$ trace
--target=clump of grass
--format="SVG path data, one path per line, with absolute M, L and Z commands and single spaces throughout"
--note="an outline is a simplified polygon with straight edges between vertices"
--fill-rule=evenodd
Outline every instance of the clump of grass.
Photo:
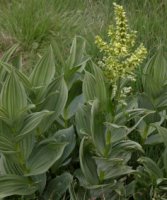
M 0 24 L 1 37 L 8 38 L 12 38 L 14 44 L 15 43 L 19 43 L 22 48 L 27 51 L 29 51 L 37 48 L 43 44 L 43 41 L 48 41 L 51 34 L 51 31 L 53 26 L 52 19 L 50 15 L 50 9 L 46 1 L 44 0 L 37 1 L 33 0 L 26 0 L 24 1 L 17 1 L 9 3 L 5 8 L 1 10 L 0 17 L 1 17 Z

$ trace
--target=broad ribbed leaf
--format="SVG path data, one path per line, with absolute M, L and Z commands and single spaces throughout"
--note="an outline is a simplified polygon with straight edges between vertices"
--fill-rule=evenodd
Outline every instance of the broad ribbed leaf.
M 56 140 L 52 139 L 48 139 L 34 148 L 28 159 L 27 165 L 28 171 L 27 176 L 41 174 L 47 172 L 48 169 L 59 159 L 60 159 L 63 154 L 65 148 L 67 144 L 68 143 L 58 143 Z
M 75 132 L 73 126 L 69 127 L 70 128 L 60 130 L 53 135 L 55 136 L 53 136 L 56 141 L 62 143 L 67 143 L 67 144 L 64 150 L 63 154 L 59 160 L 58 159 L 58 164 L 56 161 L 56 167 L 59 163 L 60 165 L 64 160 L 65 162 L 66 157 L 67 159 L 68 157 L 72 152 L 75 147 L 76 143 L 76 139 Z
M 31 84 L 27 76 L 21 72 L 17 70 L 16 71 L 16 72 L 20 80 L 25 87 L 30 90 L 31 88 Z
M 84 133 L 86 135 L 91 135 L 90 121 L 91 111 L 91 107 L 88 103 L 87 105 L 80 105 L 79 109 L 77 110 L 75 118 L 76 122 L 77 132 L 82 139 Z
M 47 175 L 45 172 L 44 174 L 36 175 L 38 176 L 33 176 L 33 181 L 38 183 L 38 191 L 40 195 L 43 195 L 43 192 L 45 189 L 47 181 Z
M 112 145 L 110 144 L 113 143 L 114 143 L 126 138 L 128 129 L 126 126 L 122 126 L 115 124 L 109 123 L 105 123 L 105 124 L 107 128 L 105 136 L 106 140 L 106 144 Z
M 107 96 L 106 87 L 104 81 L 103 75 L 101 70 L 94 64 L 92 63 L 93 72 L 92 74 L 86 71 L 83 83 L 83 93 L 85 100 L 85 101 L 94 100 L 97 98 L 102 104 L 102 107 L 106 107 L 107 105 Z
M 15 73 L 16 73 L 19 79 L 26 88 L 31 89 L 31 84 L 27 76 L 20 71 L 16 69 L 15 68 Z M 6 72 L 7 71 L 9 73 L 11 73 L 13 69 L 13 66 L 5 62 L 1 61 L 0 62 L 0 66 L 2 66 Z
M 101 155 L 104 155 L 105 151 L 105 130 L 106 128 L 104 124 L 105 118 L 104 114 L 100 111 L 100 104 L 98 100 L 96 99 L 93 103 L 91 111 L 91 117 L 90 121 L 91 131 L 92 139 L 97 150 Z
M 154 101 L 147 95 L 145 94 L 141 94 L 138 99 L 139 101 L 138 100 L 139 106 L 140 109 L 141 107 L 144 111 L 144 109 L 148 109 L 148 111 L 151 110 L 149 111 L 153 110 L 151 111 L 155 110 L 154 111 L 156 110 L 156 106 Z M 160 120 L 160 118 L 159 114 L 155 112 L 156 113 L 151 113 L 153 114 L 149 113 L 151 114 L 143 120 L 148 124 L 151 123 L 153 123 Z
M 122 150 L 122 149 L 126 151 L 137 151 L 144 152 L 141 145 L 138 143 L 134 141 L 130 140 L 123 140 L 121 141 L 113 147 L 116 148 L 120 149 L 119 148 Z
M 8 136 L 5 137 L 4 135 L 0 135 L 0 152 L 4 153 L 5 154 L 16 153 L 16 149 L 15 145 L 12 140 L 7 137 Z
M 22 156 L 23 156 L 25 160 L 27 160 L 31 153 L 34 147 L 36 139 L 35 138 L 35 134 L 33 133 L 29 134 L 28 134 L 23 137 L 25 138 L 21 138 L 23 139 L 19 142 L 20 148 L 22 151 Z
M 40 60 L 37 64 L 32 72 L 31 76 L 30 77 L 31 82 L 33 87 L 45 86 L 49 85 L 49 84 L 52 80 L 55 74 L 55 67 L 53 51 L 51 45 L 49 49 L 45 54 Z
M 65 110 L 64 117 L 65 119 L 69 119 L 73 116 L 74 116 L 80 104 L 83 103 L 83 95 L 82 94 L 80 95 L 75 97 L 68 106 L 68 108 L 67 106 Z
M 88 145 L 85 137 L 84 137 L 81 142 L 80 147 L 79 154 L 80 162 L 80 166 L 83 173 L 86 179 L 89 183 L 89 184 L 93 185 L 97 185 L 99 182 L 99 180 L 97 172 L 97 167 L 95 162 L 91 155 L 90 150 L 89 143 Z
M 150 145 L 154 145 L 158 144 L 163 143 L 163 140 L 160 134 L 155 134 L 148 136 L 145 142 L 145 144 Z
M 43 108 L 51 111 L 55 111 L 58 117 L 62 112 L 66 103 L 68 95 L 68 92 L 66 84 L 63 77 L 59 77 L 51 83 L 48 87 L 46 95 L 46 99 L 42 105 L 41 104 L 41 108 Z
M 153 160 L 147 157 L 142 157 L 137 160 L 142 164 L 143 164 L 143 165 L 145 169 L 149 174 L 150 176 L 154 181 L 155 178 L 155 180 L 159 178 L 163 178 L 163 172 Z
M 77 45 L 76 47 L 77 44 L 76 37 L 73 39 L 72 45 L 70 51 L 70 55 L 68 59 L 67 60 L 67 67 L 70 68 L 74 66 L 75 61 L 76 57 L 76 52 L 77 54 L 76 49 Z
M 7 112 L 10 119 L 17 119 L 21 111 L 27 107 L 27 97 L 24 89 L 22 84 L 19 80 L 15 72 L 13 70 L 6 80 L 3 86 L 1 93 L 1 105 L 6 111 Z
M 159 134 L 160 134 L 160 138 L 161 136 L 163 143 L 164 141 L 164 143 L 167 148 L 167 129 L 163 127 L 156 124 L 154 124 L 157 129 Z
M 147 65 L 145 66 L 144 71 L 143 81 L 144 89 L 147 94 L 149 94 L 149 96 L 154 98 L 159 97 L 159 96 L 164 89 L 165 84 L 167 77 L 167 71 L 166 69 L 167 63 L 163 50 L 164 49 L 160 49 L 149 61 Z
M 83 70 L 83 65 L 87 63 L 86 62 L 90 59 L 88 56 L 85 56 L 86 52 L 85 53 L 86 42 L 84 38 L 78 37 L 74 37 L 71 47 L 70 52 L 70 54 L 66 62 L 67 70 L 69 70 L 71 68 L 79 66 L 82 66 L 82 69 L 80 70 Z
M 95 90 L 96 85 L 96 81 L 95 78 L 91 73 L 87 72 L 86 72 L 84 77 L 83 86 L 83 93 L 85 100 L 86 101 L 93 100 L 97 97 L 96 92 L 96 88 Z
M 37 112 L 29 114 L 23 123 L 23 125 L 19 135 L 18 136 L 18 140 L 20 137 L 20 139 L 25 136 L 25 135 L 29 133 L 37 127 L 45 117 L 51 114 L 51 112 L 44 110 L 46 111 Z
M 57 68 L 56 73 L 56 75 L 61 75 L 63 72 L 63 67 L 61 66 L 65 66 L 65 60 L 63 56 L 63 54 L 61 50 L 59 45 L 58 45 L 57 41 L 54 40 L 52 43 L 53 50 L 55 55 L 56 55 L 55 66 L 56 64 L 56 70 Z
M 46 118 L 46 124 L 44 119 L 44 121 L 43 125 L 40 127 L 44 130 L 48 130 L 47 129 L 60 114 L 62 114 L 63 111 L 67 101 L 68 95 L 68 90 L 65 82 L 63 78 L 64 77 L 59 77 L 49 85 L 46 95 L 46 100 L 39 106 L 38 110 L 46 109 L 52 111 L 54 111 L 54 113 L 50 116 Z
M 96 80 L 96 89 L 97 97 L 101 103 L 103 103 L 107 104 L 107 94 L 106 87 L 103 74 L 100 68 L 98 67 L 93 63 L 92 62 L 92 67 L 94 76 Z
M 2 158 L 1 163 L 2 163 L 1 166 L 1 174 L 4 175 L 9 174 L 22 175 L 23 173 L 23 171 L 21 167 L 17 161 L 16 162 L 14 161 L 16 158 L 16 156 L 15 155 L 11 155 L 7 154 L 9 155 L 1 155 L 1 160 Z
M 16 195 L 29 195 L 34 193 L 37 189 L 37 188 L 36 184 L 32 182 L 29 178 L 21 176 L 13 175 L 1 175 L 0 178 L 0 198 L 9 197 L 7 196 Z
M 63 194 L 67 191 L 70 186 L 70 183 L 71 185 L 73 179 L 71 175 L 72 174 L 66 173 L 63 174 L 59 176 L 58 176 L 54 179 L 49 182 L 48 186 L 44 195 L 44 198 L 47 200 L 60 200 Z
M 3 64 L 1 64 L 1 62 L 8 62 L 12 55 L 15 51 L 17 49 L 18 45 L 13 45 L 15 46 L 12 46 L 9 50 L 4 53 L 0 60 L 0 77 L 0 81 L 4 81 L 6 74 L 6 68 L 5 70 Z
M 10 125 L 11 122 L 9 118 L 8 119 L 8 114 L 6 110 L 2 107 L 0 107 L 0 119 L 6 123 L 6 124 Z
M 112 178 L 117 178 L 121 176 L 133 173 L 136 170 L 132 170 L 132 168 L 126 165 L 125 164 L 123 159 L 117 158 L 109 159 L 105 158 L 101 158 L 95 157 L 96 165 L 97 163 L 98 174 L 101 180 L 101 181 Z

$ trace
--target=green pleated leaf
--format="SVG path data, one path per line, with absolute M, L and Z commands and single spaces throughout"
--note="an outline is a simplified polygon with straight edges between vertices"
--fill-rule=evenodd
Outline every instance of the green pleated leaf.
M 87 56 L 85 56 L 86 52 L 85 53 L 86 42 L 84 38 L 80 37 L 74 37 L 74 39 L 73 39 L 70 51 L 70 54 L 67 60 L 66 61 L 66 66 L 68 71 L 69 69 L 74 67 L 81 66 L 81 68 L 85 67 L 82 65 L 86 64 L 86 63 L 90 58 Z
M 19 135 L 18 136 L 18 140 L 20 137 L 20 139 L 25 136 L 25 135 L 29 133 L 37 127 L 45 117 L 51 114 L 53 112 L 50 112 L 46 110 L 44 110 L 44 111 L 32 113 L 27 116 L 23 123 L 23 125 Z
M 117 142 L 126 138 L 128 129 L 126 126 L 121 126 L 116 124 L 108 123 L 106 122 L 105 124 L 107 128 L 105 136 L 106 138 L 106 144 L 112 145 L 110 144 L 113 143 Z
M 167 64 L 167 61 L 165 57 L 163 49 L 159 49 L 155 55 L 150 59 L 144 69 L 144 74 L 142 78 L 145 92 L 150 96 L 154 98 L 159 97 L 162 91 L 164 91 L 165 88 L 164 87 L 166 82 L 167 76 L 167 72 L 166 68 Z
M 20 71 L 16 69 L 15 68 L 15 73 L 16 73 L 19 79 L 26 88 L 31 89 L 31 84 L 28 78 L 25 74 Z M 0 62 L 0 66 L 2 66 L 6 72 L 11 73 L 14 67 L 11 65 L 5 62 L 1 61 Z
M 95 157 L 96 165 L 97 163 L 98 174 L 102 182 L 102 180 L 104 180 L 112 178 L 117 178 L 121 176 L 133 173 L 136 170 L 132 170 L 132 168 L 124 164 L 124 160 L 119 158 L 107 159 L 109 158 L 101 158 Z
M 66 119 L 70 119 L 73 115 L 74 116 L 80 104 L 83 103 L 83 96 L 81 93 L 81 95 L 74 97 L 74 98 L 71 102 L 65 109 L 64 116 L 62 116 Z
M 2 198 L 14 195 L 28 195 L 32 194 L 36 191 L 37 187 L 29 178 L 21 176 L 13 175 L 6 175 L 2 176 L 1 174 L 0 179 L 0 198 Z
M 61 115 L 65 107 L 67 101 L 68 95 L 68 90 L 65 82 L 63 77 L 60 77 L 58 78 L 52 82 L 49 86 L 46 94 L 46 98 L 44 102 L 38 107 L 39 110 L 46 109 L 50 111 L 54 111 L 54 114 L 51 115 L 46 118 L 46 124 L 45 121 L 42 127 L 40 127 L 44 130 L 48 130 L 47 129 L 59 115 Z
M 100 110 L 100 104 L 98 100 L 96 99 L 93 103 L 91 111 L 91 115 L 90 122 L 91 131 L 92 139 L 97 150 L 100 154 L 104 155 L 105 151 L 105 145 L 106 147 L 105 140 L 105 130 L 106 128 L 104 124 L 105 120 L 105 116 L 104 115 Z
M 55 67 L 53 51 L 51 45 L 49 49 L 45 54 L 40 60 L 37 64 L 32 72 L 31 76 L 30 77 L 31 82 L 33 87 L 45 86 L 49 85 L 49 84 L 52 80 L 55 74 Z
M 66 159 L 67 159 L 74 149 L 76 144 L 76 140 L 75 131 L 73 126 L 69 127 L 70 128 L 60 130 L 53 135 L 55 136 L 53 136 L 56 141 L 62 143 L 67 143 L 67 144 L 64 150 L 63 154 L 59 160 L 54 164 L 54 168 L 58 166 L 64 162 L 65 160 Z
M 155 126 L 157 128 L 158 132 L 159 133 L 161 138 L 162 138 L 162 140 L 167 148 L 167 129 L 163 127 L 156 124 L 153 124 L 153 126 Z
M 24 136 L 25 137 L 21 139 L 19 143 L 20 148 L 22 151 L 22 156 L 23 156 L 25 160 L 27 160 L 31 153 L 34 147 L 36 141 L 35 136 L 35 134 L 31 133 L 33 134 L 28 134 Z
M 139 151 L 143 153 L 144 153 L 144 152 L 141 145 L 138 143 L 134 141 L 130 140 L 126 139 L 128 140 L 123 140 L 118 143 L 113 147 L 115 148 L 116 147 L 117 148 L 118 146 L 118 150 L 121 149 L 125 150 L 126 151 Z
M 112 147 L 110 144 L 108 151 L 108 157 L 111 158 L 115 159 L 116 158 L 122 159 L 124 163 L 126 163 L 130 160 L 132 152 L 134 152 L 138 151 L 142 153 L 143 153 L 143 150 L 141 145 L 136 142 L 129 140 L 125 140 L 127 139 L 123 140 L 122 140 L 112 144 Z
M 1 105 L 6 111 L 7 112 L 10 119 L 17 119 L 18 115 L 22 112 L 21 111 L 27 107 L 27 97 L 24 89 L 22 84 L 19 80 L 15 72 L 13 70 L 6 80 L 3 86 L 1 93 Z
M 23 174 L 23 171 L 19 164 L 20 163 L 15 162 L 14 160 L 16 157 L 12 155 L 8 155 L 10 154 L 6 155 L 2 155 L 1 158 L 1 165 L 0 170 L 2 175 L 10 174 L 21 175 Z
M 3 54 L 0 60 L 0 77 L 0 81 L 3 81 L 5 79 L 6 73 L 7 72 L 5 68 L 4 70 L 4 67 L 2 63 L 1 62 L 8 62 L 12 55 L 15 51 L 17 49 L 18 45 L 13 45 L 10 49 Z
M 101 103 L 105 103 L 106 105 L 107 101 L 107 92 L 105 83 L 103 74 L 101 69 L 98 67 L 93 63 L 92 62 L 92 67 L 94 76 L 96 80 L 96 89 L 97 97 L 100 101 Z
M 93 100 L 95 99 L 97 95 L 96 94 L 95 85 L 96 87 L 96 82 L 95 78 L 91 73 L 87 72 L 86 72 L 84 77 L 83 86 L 83 93 L 85 100 L 86 101 Z
M 51 83 L 48 87 L 47 91 L 45 95 L 46 96 L 46 100 L 44 102 L 41 106 L 41 108 L 44 108 L 51 111 L 55 111 L 58 117 L 62 112 L 63 110 L 67 100 L 68 94 L 68 90 L 65 82 L 63 77 L 59 77 Z
M 91 155 L 90 151 L 90 147 L 87 141 L 86 142 L 86 138 L 84 137 L 81 142 L 80 147 L 79 154 L 80 162 L 80 166 L 83 173 L 86 179 L 89 183 L 89 184 L 93 185 L 97 185 L 99 182 L 99 180 L 97 172 L 97 167 L 95 162 Z
M 44 174 L 36 175 L 38 176 L 33 176 L 34 183 L 35 182 L 39 183 L 38 184 L 38 191 L 40 195 L 43 195 L 43 191 L 45 190 L 47 182 L 47 175 L 45 172 Z
M 163 48 L 159 48 L 158 50 L 148 62 L 143 70 L 144 74 L 142 77 L 142 80 L 145 93 L 149 96 L 149 98 L 153 100 L 155 108 L 159 111 L 161 111 L 167 108 L 167 80 L 167 69 L 166 71 L 167 61 L 166 56 L 164 53 Z
M 163 143 L 163 140 L 160 134 L 155 134 L 148 136 L 145 142 L 145 144 L 150 145 L 154 145 L 158 144 Z
M 61 157 L 67 144 L 68 143 L 58 143 L 56 140 L 52 139 L 44 141 L 40 144 L 35 147 L 29 157 L 27 162 L 27 166 L 28 172 L 26 175 L 28 176 L 32 175 L 36 175 L 41 174 L 47 172 L 50 167 Z
M 70 183 L 71 185 L 73 179 L 71 175 L 72 174 L 66 173 L 63 174 L 59 176 L 58 176 L 54 179 L 49 182 L 48 186 L 44 195 L 44 197 L 46 200 L 50 199 L 48 200 L 60 200 L 63 194 L 67 191 L 70 186 Z
M 57 68 L 56 73 L 57 71 L 59 76 L 60 75 L 63 73 L 63 67 L 61 66 L 65 66 L 65 60 L 63 56 L 63 54 L 61 50 L 59 45 L 58 45 L 57 41 L 54 40 L 52 43 L 53 51 L 54 51 L 54 55 L 56 55 L 55 66 L 56 64 L 56 70 Z
M 17 70 L 16 71 L 16 72 L 20 80 L 25 87 L 30 90 L 31 88 L 31 84 L 27 76 L 23 73 Z
M 87 105 L 80 105 L 76 113 L 75 119 L 76 121 L 77 132 L 82 139 L 83 135 L 89 135 L 90 137 L 91 133 L 90 122 L 91 111 L 91 107 L 88 103 Z
M 9 119 L 7 111 L 2 107 L 0 107 L 0 119 L 5 122 L 5 123 L 9 125 L 11 122 Z
M 70 51 L 70 55 L 67 60 L 67 67 L 69 68 L 74 66 L 75 61 L 76 57 L 77 43 L 76 36 L 73 40 L 72 45 Z
M 0 152 L 3 152 L 1 153 L 7 154 L 16 153 L 16 148 L 14 143 L 9 138 L 4 136 L 5 135 L 0 135 Z
M 106 107 L 107 105 L 107 95 L 106 88 L 102 72 L 97 66 L 92 63 L 92 65 L 93 71 L 91 75 L 91 73 L 86 71 L 84 78 L 83 85 L 83 93 L 85 100 L 86 101 L 98 99 L 102 104 L 103 107 Z
M 156 108 L 155 102 L 153 102 L 149 96 L 145 94 L 140 94 L 142 95 L 139 95 L 138 102 L 139 104 L 139 108 L 142 108 L 144 112 L 144 109 L 148 109 L 148 111 L 151 110 L 149 111 L 153 110 L 152 111 L 154 110 L 155 112 Z M 156 113 L 151 113 L 153 114 L 149 113 L 151 114 L 143 120 L 147 123 L 147 124 L 152 123 L 156 121 L 159 121 L 160 119 L 160 115 L 159 117 L 158 113 L 154 112 Z
M 150 177 L 154 180 L 155 178 L 155 180 L 159 178 L 163 178 L 163 172 L 153 160 L 147 157 L 142 157 L 137 160 L 144 166 L 145 170 L 149 173 Z

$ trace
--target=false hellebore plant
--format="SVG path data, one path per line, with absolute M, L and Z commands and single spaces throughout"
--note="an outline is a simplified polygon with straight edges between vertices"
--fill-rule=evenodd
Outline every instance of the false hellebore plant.
M 0 91 L 0 198 L 30 200 L 30 199 L 51 200 L 69 199 L 73 200 L 104 199 L 108 200 L 153 199 L 165 199 L 164 191 L 166 191 L 166 149 L 161 158 L 161 162 L 157 164 L 149 157 L 139 157 L 145 153 L 143 147 L 158 138 L 159 143 L 163 142 L 167 145 L 165 133 L 167 129 L 161 126 L 165 120 L 164 110 L 166 103 L 163 93 L 161 99 L 154 88 L 149 89 L 145 82 L 154 79 L 155 83 L 155 89 L 161 87 L 162 83 L 159 72 L 158 79 L 149 64 L 144 70 L 143 85 L 144 93 L 137 97 L 131 93 L 123 97 L 126 104 L 119 101 L 122 97 L 118 95 L 126 85 L 126 80 L 129 76 L 134 79 L 134 68 L 140 64 L 145 57 L 146 51 L 142 44 L 133 52 L 133 48 L 135 40 L 135 33 L 129 30 L 123 8 L 114 3 L 116 23 L 116 28 L 109 29 L 109 35 L 113 40 L 108 44 L 98 37 L 96 42 L 104 54 L 101 68 L 95 65 L 85 53 L 85 41 L 81 38 L 74 38 L 69 57 L 65 60 L 56 44 L 49 48 L 36 65 L 29 76 L 21 71 L 21 62 L 16 63 L 15 67 L 7 63 L 17 47 L 16 45 L 3 55 L 0 61 L 0 80 L 1 84 Z M 146 97 L 155 105 L 150 107 L 146 102 Z M 133 140 L 135 134 L 141 136 L 141 143 L 138 138 Z M 113 91 L 116 85 L 116 92 L 115 96 Z M 157 102 L 161 102 L 161 107 L 158 106 Z M 156 76 L 146 76 L 152 73 Z M 162 90 L 166 89 L 165 85 Z M 162 66 L 162 74 L 164 69 Z
M 142 44 L 133 52 L 135 37 L 134 33 L 128 29 L 127 22 L 124 11 L 122 7 L 114 4 L 115 8 L 116 22 L 116 29 L 109 29 L 109 35 L 112 39 L 109 44 L 105 42 L 99 37 L 96 38 L 96 42 L 102 52 L 104 52 L 104 56 L 100 64 L 102 70 L 92 63 L 86 70 L 83 82 L 83 88 L 84 104 L 81 105 L 76 114 L 76 125 L 79 138 L 81 142 L 79 151 L 80 165 L 80 169 L 76 169 L 75 176 L 79 179 L 80 188 L 76 182 L 70 189 L 73 199 L 108 199 L 115 200 L 119 199 L 126 200 L 133 199 L 137 200 L 144 199 L 163 199 L 167 196 L 164 194 L 166 181 L 165 176 L 166 172 L 161 172 L 162 169 L 151 159 L 146 157 L 140 157 L 144 152 L 143 148 L 146 145 L 141 142 L 142 146 L 138 143 L 140 140 L 136 138 L 136 141 L 132 140 L 134 134 L 137 134 L 139 126 L 144 119 L 147 120 L 156 114 L 156 110 L 145 105 L 143 109 L 137 97 L 129 94 L 124 95 L 124 103 L 114 99 L 120 100 L 120 94 L 125 87 L 127 82 L 126 79 L 135 80 L 135 69 L 143 60 L 146 54 L 146 50 Z M 115 91 L 115 86 L 117 91 L 114 95 L 111 89 Z M 162 132 L 158 125 L 154 127 Z M 163 166 L 167 162 L 162 158 Z M 149 184 L 145 191 L 144 188 L 148 182 Z M 149 73 L 146 68 L 144 73 Z M 162 116 L 161 122 L 164 117 Z M 103 76 L 103 71 L 105 76 Z
M 80 74 L 83 70 L 88 57 L 84 57 L 84 48 L 85 42 L 81 42 L 80 50 L 77 49 L 77 38 L 75 38 L 72 45 L 70 55 L 64 63 L 63 74 L 55 63 L 52 46 L 49 48 L 36 65 L 29 76 L 21 72 L 20 67 L 18 62 L 18 69 L 7 62 L 17 47 L 16 45 L 11 49 L 1 58 L 0 65 L 0 79 L 1 83 L 0 104 L 0 198 L 9 197 L 12 199 L 27 199 L 61 199 L 72 182 L 72 175 L 66 171 L 63 171 L 60 167 L 65 168 L 71 161 L 70 155 L 75 146 L 76 142 L 75 130 L 70 121 L 76 111 L 72 109 L 78 100 L 82 103 L 79 90 L 76 95 L 74 91 L 82 85 L 80 83 L 76 86 L 75 82 L 79 82 Z M 75 57 L 76 52 L 78 53 Z
M 135 81 L 136 77 L 135 72 L 136 67 L 140 65 L 145 58 L 147 53 L 147 51 L 143 44 L 140 44 L 136 49 L 136 31 L 131 30 L 128 24 L 125 11 L 124 11 L 123 7 L 114 3 L 115 25 L 109 27 L 108 34 L 109 42 L 105 42 L 100 36 L 96 36 L 95 42 L 100 50 L 103 54 L 103 57 L 99 64 L 108 80 L 112 83 L 113 91 L 113 97 L 118 98 L 117 92 L 119 91 L 119 99 L 127 94 L 131 92 L 132 86 L 126 87 L 127 81 Z

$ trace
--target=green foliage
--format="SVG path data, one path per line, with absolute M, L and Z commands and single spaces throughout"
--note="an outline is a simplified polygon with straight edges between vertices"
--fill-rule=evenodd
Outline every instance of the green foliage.
M 0 152 L 1 156 L 0 169 L 1 174 L 0 179 L 2 183 L 0 194 L 1 198 L 14 195 L 27 196 L 27 195 L 36 194 L 43 195 L 43 193 L 47 183 L 57 185 L 67 177 L 67 187 L 62 189 L 63 185 L 57 189 L 57 193 L 61 192 L 59 198 L 64 194 L 70 185 L 73 177 L 69 174 L 60 174 L 60 177 L 56 176 L 60 167 L 63 167 L 63 162 L 68 159 L 75 146 L 75 133 L 73 127 L 67 128 L 64 126 L 60 130 L 59 117 L 65 125 L 65 121 L 62 115 L 66 105 L 68 97 L 68 90 L 63 75 L 59 76 L 56 71 L 52 47 L 49 48 L 49 49 L 34 68 L 30 76 L 24 74 L 16 68 L 5 62 L 14 50 L 13 48 L 4 55 L 1 61 L 1 72 L 6 74 L 1 81 L 2 86 L 1 90 L 0 99 L 1 120 L 0 124 L 1 128 L 0 139 Z M 44 195 L 47 199 L 48 195 L 53 199 L 56 192 L 52 192 L 50 186 Z M 55 177 L 51 183 L 49 176 Z M 50 173 L 51 166 L 54 170 Z M 53 123 L 55 128 L 51 130 Z M 48 177 L 45 175 L 49 173 Z
M 167 142 L 166 111 L 167 107 L 166 98 L 166 80 L 167 76 L 166 69 L 167 64 L 165 50 L 161 47 L 148 61 L 145 67 L 141 69 L 140 77 L 135 76 L 140 79 L 141 90 L 126 94 L 122 99 L 122 89 L 133 85 L 120 76 L 115 90 L 113 83 L 108 83 L 104 73 L 95 61 L 101 57 L 94 44 L 94 37 L 99 31 L 102 38 L 111 18 L 112 2 L 108 0 L 98 1 L 72 1 L 68 0 L 62 1 L 56 0 L 51 2 L 43 0 L 37 1 L 22 1 L 18 0 L 2 4 L 0 27 L 2 36 L 9 36 L 11 48 L 3 54 L 0 60 L 0 198 L 16 200 L 69 200 L 86 200 L 90 199 L 103 200 L 162 200 L 167 199 Z M 142 3 L 136 0 L 131 1 L 122 1 L 128 16 L 139 15 L 135 12 L 128 12 L 132 8 L 140 8 L 140 12 L 145 12 L 154 2 L 153 10 L 157 12 L 167 4 L 162 1 L 159 5 L 157 1 L 146 1 Z M 25 56 L 16 56 L 23 51 L 31 51 L 32 55 L 29 70 L 25 71 Z M 137 19 L 133 17 L 134 25 L 140 33 L 140 39 L 144 37 L 148 38 L 140 23 L 135 24 Z M 151 41 L 155 45 L 157 41 L 153 42 L 153 34 L 150 33 L 150 37 L 146 44 L 149 48 Z M 158 23 L 164 10 L 158 16 L 154 29 Z M 86 53 L 86 45 L 90 55 L 93 55 L 93 59 Z M 142 23 L 149 24 L 150 20 L 144 20 Z M 69 41 L 77 33 L 81 34 Z M 46 15 L 42 14 L 48 9 Z M 9 7 L 13 9 L 9 13 Z M 144 14 L 143 19 L 148 18 Z M 124 29 L 128 28 L 124 23 Z M 117 57 L 121 56 L 119 51 Z M 119 31 L 115 30 L 119 36 Z

